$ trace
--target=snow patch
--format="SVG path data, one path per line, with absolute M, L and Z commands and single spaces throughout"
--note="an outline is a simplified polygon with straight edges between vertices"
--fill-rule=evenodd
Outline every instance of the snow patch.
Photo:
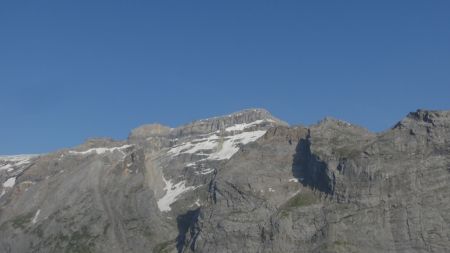
M 239 149 L 239 145 L 244 145 L 251 142 L 255 141 L 267 132 L 264 130 L 256 130 L 258 131 L 244 132 L 229 136 L 218 136 L 217 134 L 213 134 L 205 138 L 198 139 L 173 147 L 167 152 L 173 157 L 177 156 L 181 154 L 191 154 L 195 153 L 206 156 L 203 160 L 223 160 L 231 158 Z M 197 153 L 200 151 L 212 151 L 212 153 Z M 193 165 L 191 162 L 189 165 Z
M 12 177 L 10 178 L 5 182 L 3 183 L 3 187 L 8 188 L 12 188 L 14 186 L 16 181 L 16 177 Z
M 266 121 L 264 120 L 256 120 L 256 121 L 249 123 L 236 124 L 233 126 L 229 127 L 224 130 L 227 132 L 238 131 L 242 131 L 247 128 L 257 125 L 261 124 L 262 123 Z
M 13 168 L 11 164 L 5 164 L 7 165 L 0 166 L 0 172 L 1 170 L 5 170 L 9 171 Z
M 37 154 L 26 154 L 22 155 L 16 155 L 0 156 L 0 160 L 2 160 L 12 162 L 20 162 L 26 160 L 28 160 L 37 156 L 39 155 Z
M 287 181 L 291 182 L 298 182 L 300 181 L 296 178 L 292 178 Z
M 15 155 L 11 156 L 0 156 L 0 171 L 2 170 L 6 170 L 9 172 L 13 170 L 17 167 L 20 166 L 27 164 L 28 164 L 32 161 L 29 160 L 39 155 Z
M 196 171 L 195 174 L 198 175 L 206 175 L 211 173 L 214 172 L 214 169 L 210 168 L 206 168 L 208 169 L 205 169 L 201 171 Z
M 177 156 L 181 154 L 187 153 L 188 154 L 192 154 L 202 150 L 210 150 L 215 148 L 218 144 L 219 137 L 214 134 L 206 138 L 198 139 L 197 139 L 190 142 L 184 143 L 175 147 L 170 149 L 168 153 L 172 155 L 172 157 Z
M 38 210 L 37 211 L 34 216 L 32 220 L 32 222 L 34 225 L 37 221 L 37 219 L 39 215 L 41 210 L 40 209 Z
M 98 148 L 92 148 L 85 151 L 69 151 L 70 154 L 80 155 L 84 155 L 92 153 L 96 153 L 100 155 L 103 154 L 107 153 L 111 153 L 115 151 L 120 151 L 121 153 L 125 155 L 125 154 L 122 149 L 126 149 L 133 146 L 134 145 L 124 145 L 119 147 L 105 148 L 104 147 Z
M 275 192 L 275 190 L 270 187 L 268 189 L 269 192 Z
M 173 184 L 171 180 L 166 180 L 163 176 L 163 181 L 165 182 L 165 186 L 164 189 L 166 192 L 164 196 L 157 201 L 157 203 L 159 210 L 163 212 L 167 212 L 171 210 L 171 209 L 170 205 L 176 201 L 180 195 L 187 191 L 195 189 L 197 187 L 192 186 L 186 187 L 185 185 L 186 181 L 181 181 L 175 184 Z
M 231 138 L 224 140 L 221 146 L 219 146 L 217 151 L 209 156 L 207 159 L 210 160 L 221 160 L 230 159 L 235 153 L 239 151 L 239 146 L 240 144 L 244 145 L 257 140 L 267 132 L 263 130 L 257 130 L 259 131 L 245 132 L 231 136 Z

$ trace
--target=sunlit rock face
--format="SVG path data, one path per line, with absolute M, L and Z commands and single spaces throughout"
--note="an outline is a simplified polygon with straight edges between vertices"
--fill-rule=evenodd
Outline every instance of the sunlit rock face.
M 447 252 L 450 247 L 450 113 L 446 111 L 418 111 L 410 114 L 391 129 L 381 133 L 371 133 L 365 129 L 340 120 L 329 118 L 309 127 L 292 127 L 262 109 L 247 109 L 233 114 L 200 120 L 175 128 L 154 124 L 143 125 L 131 131 L 127 140 L 93 139 L 77 147 L 48 154 L 0 157 L 0 252 L 256 252 Z

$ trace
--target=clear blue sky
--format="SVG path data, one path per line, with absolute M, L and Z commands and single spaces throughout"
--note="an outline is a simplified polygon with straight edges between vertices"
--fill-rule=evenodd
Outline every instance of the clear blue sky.
M 47 152 L 81 143 L 88 137 L 107 136 L 119 139 L 125 139 L 130 129 L 145 123 L 156 122 L 176 126 L 196 119 L 223 114 L 250 107 L 262 107 L 292 124 L 311 124 L 326 116 L 332 116 L 379 131 L 389 128 L 409 112 L 418 108 L 450 109 L 450 0 L 425 1 L 234 1 L 39 1 L 3 0 L 0 4 L 0 154 Z

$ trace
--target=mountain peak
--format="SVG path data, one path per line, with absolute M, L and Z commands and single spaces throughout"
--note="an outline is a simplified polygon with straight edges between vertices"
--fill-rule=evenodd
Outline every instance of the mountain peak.
M 128 142 L 104 138 L 90 139 L 80 146 L 34 157 L 24 156 L 0 157 L 0 247 L 12 253 L 63 251 L 78 250 L 84 252 L 116 253 L 126 251 L 132 253 L 151 251 L 156 252 L 322 252 L 411 252 L 426 244 L 425 252 L 440 252 L 450 247 L 447 237 L 450 231 L 444 223 L 450 219 L 449 207 L 450 113 L 419 110 L 403 119 L 404 128 L 375 134 L 342 121 L 330 118 L 309 127 L 276 127 L 284 124 L 264 109 L 247 109 L 232 114 L 197 121 L 175 128 L 155 124 L 145 125 L 133 130 Z M 388 221 L 382 226 L 374 221 Z M 411 203 L 406 211 L 405 204 Z M 424 216 L 415 213 L 432 214 Z
M 141 126 L 134 129 L 133 129 L 129 135 L 129 139 L 132 140 L 139 139 L 143 139 L 151 137 L 156 137 L 167 136 L 169 135 L 172 128 L 163 125 L 158 123 L 153 123 L 155 124 L 146 124 Z
M 232 119 L 238 123 L 249 123 L 258 120 L 272 120 L 280 123 L 284 125 L 288 125 L 287 123 L 273 116 L 268 110 L 261 108 L 249 108 L 245 109 L 225 115 L 216 116 L 208 118 L 193 121 L 186 125 L 197 124 L 200 122 L 210 122 L 220 120 L 225 120 Z
M 273 126 L 280 126 L 278 125 L 288 126 L 287 123 L 273 116 L 270 112 L 265 109 L 257 108 L 251 108 L 235 112 L 227 115 L 217 116 L 209 118 L 197 120 L 187 124 L 175 128 L 171 128 L 160 124 L 149 124 L 143 125 L 132 130 L 129 136 L 129 140 L 141 140 L 153 137 L 167 137 L 165 136 L 180 137 L 190 135 L 205 134 L 241 126 L 241 125 L 246 124 L 246 126 L 257 125 L 266 128 Z
M 420 126 L 424 127 L 429 126 L 450 126 L 450 110 L 445 111 L 429 110 L 423 109 L 419 109 L 414 112 L 411 112 L 404 118 L 394 126 L 394 129 L 406 127 L 407 128 L 416 128 Z
M 239 111 L 226 115 L 220 116 L 194 121 L 188 124 L 179 127 L 175 129 L 176 135 L 181 136 L 195 134 L 202 134 L 225 130 L 225 129 L 241 124 L 249 124 L 254 123 L 261 124 L 265 126 L 274 126 L 283 125 L 287 126 L 287 123 L 277 118 L 270 114 L 267 110 L 258 108 L 251 109 L 246 109 Z

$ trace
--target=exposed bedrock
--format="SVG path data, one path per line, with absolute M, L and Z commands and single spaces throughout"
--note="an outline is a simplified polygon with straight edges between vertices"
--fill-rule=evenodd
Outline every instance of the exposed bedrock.
M 176 128 L 155 124 L 145 125 L 131 131 L 128 140 L 92 139 L 77 147 L 42 155 L 0 157 L 0 253 L 54 252 L 280 252 L 448 252 L 450 246 L 450 112 L 419 110 L 409 114 L 392 128 L 380 133 L 373 133 L 363 128 L 337 119 L 327 118 L 312 126 L 289 126 L 263 109 L 248 109 L 234 114 L 196 121 Z

